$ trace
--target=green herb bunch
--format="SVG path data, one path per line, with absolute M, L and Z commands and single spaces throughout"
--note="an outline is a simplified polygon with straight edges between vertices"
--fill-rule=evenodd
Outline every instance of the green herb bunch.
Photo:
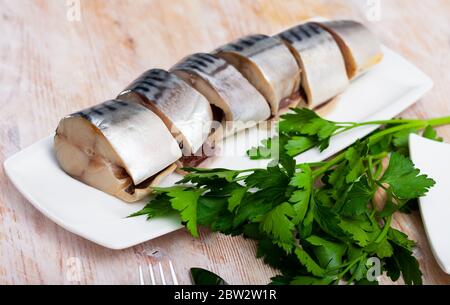
M 413 255 L 414 243 L 404 233 L 391 227 L 393 213 L 409 211 L 419 197 L 424 195 L 436 182 L 419 172 L 408 157 L 408 135 L 423 130 L 422 135 L 433 140 L 440 140 L 432 126 L 450 124 L 450 117 L 428 120 L 408 120 L 398 119 L 360 123 L 328 121 L 320 117 L 313 111 L 306 109 L 292 109 L 292 112 L 281 117 L 277 136 L 263 141 L 262 146 L 251 149 L 248 153 L 251 159 L 271 158 L 269 151 L 277 150 L 277 158 L 265 169 L 253 169 L 243 170 L 184 168 L 189 173 L 173 187 L 155 188 L 156 196 L 145 208 L 131 216 L 147 215 L 148 219 L 178 212 L 183 223 L 193 236 L 198 236 L 198 226 L 204 226 L 221 233 L 235 236 L 240 235 L 257 241 L 257 257 L 280 271 L 280 275 L 271 279 L 273 284 L 335 284 L 340 283 L 377 284 L 376 276 L 369 277 L 374 260 L 379 261 L 380 272 L 384 272 L 395 282 L 402 276 L 406 284 L 422 284 L 422 276 L 418 262 Z M 297 163 L 293 157 L 311 148 L 325 149 L 333 136 L 363 125 L 381 125 L 379 129 L 327 161 L 314 163 Z M 381 204 L 374 199 L 376 194 L 383 199 Z

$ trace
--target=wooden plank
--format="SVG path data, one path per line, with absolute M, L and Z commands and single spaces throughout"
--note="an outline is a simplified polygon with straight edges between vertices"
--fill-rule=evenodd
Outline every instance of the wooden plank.
M 387 44 L 423 69 L 435 82 L 435 88 L 417 104 L 403 113 L 404 117 L 430 117 L 450 113 L 449 93 L 450 47 L 450 21 L 448 14 L 450 4 L 447 0 L 423 1 L 414 0 L 382 1 L 380 21 L 368 22 L 366 16 L 373 16 L 373 9 L 363 1 L 293 1 L 182 0 L 160 1 L 129 0 L 125 1 L 81 0 L 81 20 L 69 22 L 67 18 L 68 8 L 66 1 L 52 0 L 17 0 L 1 2 L 0 25 L 2 36 L 0 43 L 0 102 L 2 118 L 0 122 L 0 161 L 52 132 L 63 115 L 113 97 L 134 78 L 146 69 L 153 67 L 167 68 L 189 53 L 210 50 L 227 41 L 249 33 L 275 33 L 306 18 L 318 15 L 330 18 L 351 18 L 363 21 Z M 202 231 L 200 240 L 193 238 L 181 230 L 127 250 L 115 251 L 102 248 L 62 229 L 35 210 L 14 188 L 0 168 L 0 284 L 53 284 L 64 283 L 129 284 L 138 282 L 137 265 L 162 261 L 165 267 L 169 258 L 173 261 L 181 283 L 190 283 L 188 268 L 195 266 L 205 267 L 221 275 L 232 284 L 265 284 L 276 272 L 255 258 L 255 246 L 253 242 Z M 419 243 L 416 253 L 420 261 L 425 283 L 450 283 L 450 277 L 441 271 L 432 257 L 419 214 L 396 216 L 394 223 Z M 440 130 L 446 140 L 450 142 L 450 128 L 446 127 Z

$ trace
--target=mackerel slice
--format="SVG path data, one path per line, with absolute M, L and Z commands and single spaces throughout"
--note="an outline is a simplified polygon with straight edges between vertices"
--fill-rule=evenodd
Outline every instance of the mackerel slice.
M 56 157 L 63 170 L 73 177 L 91 186 L 128 202 L 134 202 L 149 194 L 152 186 L 157 184 L 167 175 L 176 169 L 174 164 L 181 156 L 181 152 L 176 141 L 160 118 L 151 111 L 139 104 L 126 102 L 119 100 L 112 100 L 65 117 L 60 122 L 57 128 L 54 143 Z
M 159 116 L 164 122 L 178 141 L 183 150 L 183 153 L 186 157 L 192 155 L 200 149 L 206 140 L 211 130 L 212 119 L 213 121 L 211 106 L 204 96 L 190 86 L 184 81 L 175 75 L 166 71 L 158 69 L 153 69 L 146 72 L 128 86 L 123 92 L 119 94 L 119 98 L 128 101 L 134 101 L 140 103 L 151 110 Z
M 350 20 L 341 20 L 337 21 L 321 22 L 316 23 L 331 34 L 337 42 L 344 56 L 348 77 L 353 79 L 363 74 L 370 68 L 382 60 L 383 56 L 379 42 L 376 36 L 367 28 L 363 24 Z
M 296 58 L 302 70 L 302 88 L 304 89 L 309 107 L 314 108 L 326 102 L 338 94 L 342 93 L 349 83 L 344 60 L 338 45 L 331 35 L 326 31 L 314 23 L 308 23 L 296 26 L 281 33 L 276 36 L 284 41 Z
M 242 38 L 218 48 L 215 52 L 217 56 L 222 58 L 235 67 L 266 99 L 270 104 L 272 115 L 277 115 L 279 108 L 283 108 L 283 104 L 294 96 L 298 94 L 300 83 L 300 69 L 295 58 L 283 42 L 276 38 L 259 34 L 257 35 L 250 35 Z
M 263 96 L 242 76 L 242 74 L 224 60 L 214 55 L 202 53 L 198 53 L 190 56 L 183 59 L 170 70 L 172 72 L 194 87 L 198 91 L 213 105 L 221 110 L 223 116 L 221 120 L 231 123 L 231 129 L 229 125 L 222 135 L 226 136 L 232 133 L 255 125 L 259 122 L 270 118 L 270 108 Z

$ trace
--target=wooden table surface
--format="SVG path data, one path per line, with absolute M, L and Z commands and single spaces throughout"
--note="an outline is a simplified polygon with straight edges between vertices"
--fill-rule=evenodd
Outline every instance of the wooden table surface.
M 149 68 L 168 68 L 182 57 L 193 52 L 210 50 L 227 41 L 249 33 L 275 33 L 306 18 L 319 15 L 329 18 L 350 18 L 362 21 L 374 31 L 384 43 L 417 65 L 435 81 L 435 87 L 422 100 L 401 115 L 410 118 L 446 115 L 450 114 L 450 0 L 413 1 L 409 0 L 382 1 L 378 11 L 377 1 L 356 0 L 350 1 L 285 0 L 281 1 L 193 0 L 131 0 L 127 1 L 81 0 L 80 21 L 76 20 L 76 1 L 50 0 L 0 0 L 0 163 L 13 154 L 53 132 L 60 118 L 64 115 L 111 98 L 140 73 Z M 145 263 L 173 260 L 180 283 L 190 284 L 188 269 L 193 266 L 200 266 L 216 272 L 232 284 L 265 284 L 276 272 L 255 258 L 255 244 L 247 240 L 203 231 L 199 240 L 181 230 L 123 251 L 108 250 L 64 230 L 42 215 L 24 199 L 5 176 L 4 170 L 0 166 L 0 284 L 133 284 L 138 282 L 137 265 Z M 450 276 L 442 272 L 432 256 L 419 214 L 396 216 L 394 224 L 419 243 L 416 251 L 424 276 L 424 282 L 431 284 L 450 284 Z M 450 142 L 450 126 L 439 129 L 446 141 Z

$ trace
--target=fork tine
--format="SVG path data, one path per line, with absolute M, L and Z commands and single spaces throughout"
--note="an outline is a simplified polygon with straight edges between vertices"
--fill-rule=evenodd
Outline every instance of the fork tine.
M 142 268 L 139 264 L 139 271 L 140 285 L 145 285 L 143 274 L 142 269 Z
M 156 285 L 156 283 L 154 274 L 152 266 L 149 264 L 148 263 L 148 267 L 150 275 L 151 283 L 152 285 Z
M 160 274 L 162 285 L 166 285 L 165 277 L 164 274 L 161 262 L 159 262 L 159 268 Z
M 178 285 L 178 281 L 175 273 L 173 265 L 170 259 L 169 261 L 169 265 L 172 278 L 173 284 L 174 285 Z

